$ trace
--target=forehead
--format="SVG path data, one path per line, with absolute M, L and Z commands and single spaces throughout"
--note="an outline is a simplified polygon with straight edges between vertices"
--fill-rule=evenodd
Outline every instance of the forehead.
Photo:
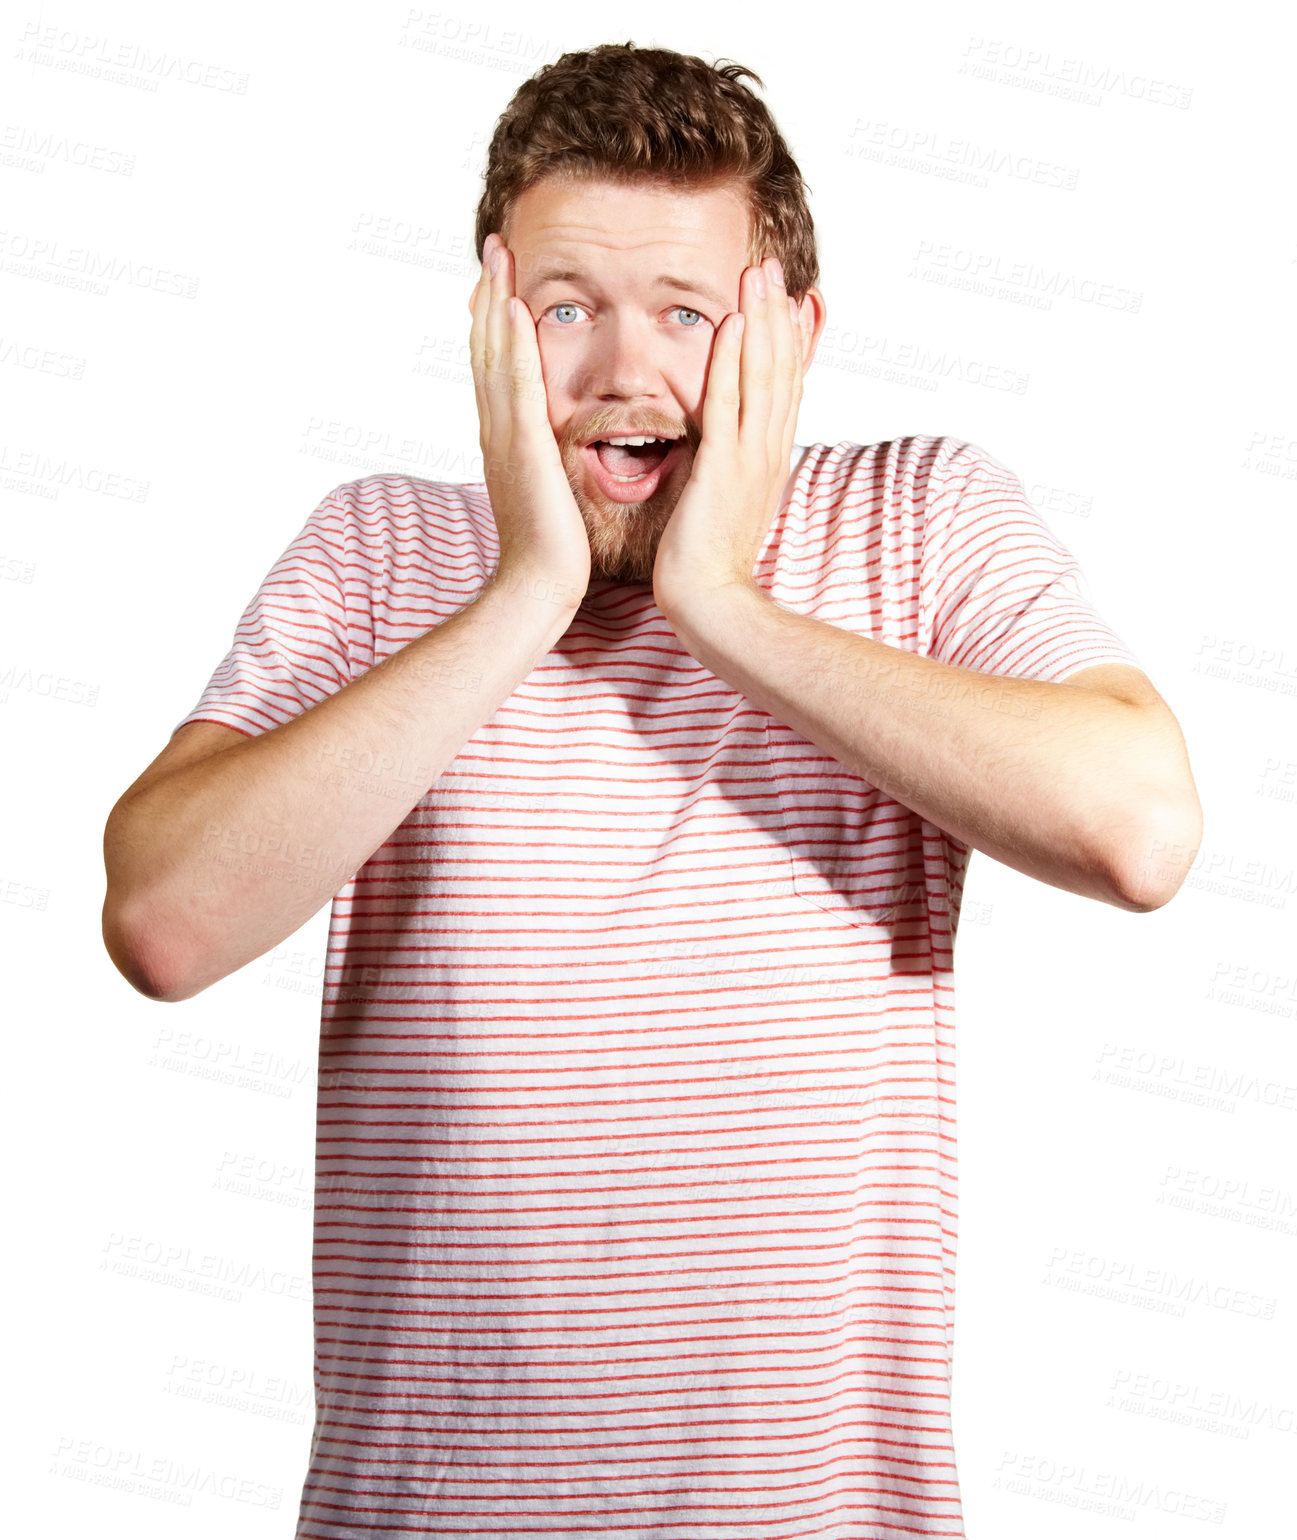
M 735 182 L 700 188 L 676 188 L 645 182 L 629 184 L 551 177 L 527 189 L 515 200 L 507 221 L 506 242 L 514 254 L 521 281 L 539 260 L 565 255 L 589 263 L 615 266 L 686 253 L 715 271 L 746 266 L 750 223 L 745 197 Z

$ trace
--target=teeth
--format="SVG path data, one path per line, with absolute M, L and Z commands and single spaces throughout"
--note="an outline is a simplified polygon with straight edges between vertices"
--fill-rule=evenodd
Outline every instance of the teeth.
M 646 435 L 625 435 L 592 442 L 588 447 L 593 449 L 598 441 L 617 446 L 640 446 L 651 443 L 673 444 L 676 440 Z M 649 472 L 644 472 L 630 476 L 620 476 L 605 472 L 613 480 L 623 483 L 631 483 L 645 479 Z

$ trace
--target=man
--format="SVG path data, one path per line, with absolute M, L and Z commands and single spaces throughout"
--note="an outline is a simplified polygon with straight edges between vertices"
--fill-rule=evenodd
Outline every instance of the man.
M 483 269 L 469 306 L 485 483 L 466 487 L 371 475 L 332 491 L 266 579 L 200 702 L 111 815 L 104 939 L 119 969 L 152 999 L 182 1001 L 276 945 L 333 897 L 322 1019 L 315 1234 L 316 1426 L 297 1535 L 325 1540 L 368 1534 L 908 1537 L 963 1534 L 949 1416 L 956 1215 L 951 947 L 971 847 L 1051 884 L 1141 913 L 1168 901 L 1184 873 L 1158 853 L 1196 847 L 1200 812 L 1175 718 L 1083 595 L 1076 565 L 1025 502 L 1016 479 L 976 446 L 951 438 L 796 446 L 800 389 L 825 318 L 803 185 L 768 112 L 729 67 L 627 45 L 567 55 L 521 87 L 494 135 L 477 229 Z

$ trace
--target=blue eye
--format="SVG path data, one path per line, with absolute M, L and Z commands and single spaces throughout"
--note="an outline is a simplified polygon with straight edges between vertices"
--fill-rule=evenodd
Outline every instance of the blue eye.
M 582 307 L 572 302 L 561 302 L 550 307 L 545 313 L 553 316 L 560 326 L 569 327 L 580 315 Z M 702 313 L 688 307 L 674 307 L 674 312 L 686 318 L 682 323 L 686 329 L 694 329 L 706 319 Z M 560 312 L 571 312 L 571 320 L 565 320 L 560 317 Z

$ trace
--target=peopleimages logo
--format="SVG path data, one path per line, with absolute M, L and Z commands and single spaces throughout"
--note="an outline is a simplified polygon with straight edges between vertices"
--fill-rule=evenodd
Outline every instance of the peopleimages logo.
M 44 17 L 26 22 L 20 38 L 19 60 L 156 91 L 162 81 L 192 85 L 240 96 L 245 95 L 250 77 L 233 69 L 157 49 L 147 44 L 116 42 L 103 35 L 44 21 Z
M 858 117 L 850 133 L 845 154 L 981 187 L 989 186 L 989 175 L 998 175 L 1052 189 L 1074 191 L 1079 181 L 1079 170 L 991 145 L 953 138 L 938 131 L 920 129 Z
M 1191 1304 L 1268 1321 L 1274 1319 L 1278 1297 L 1265 1296 L 1192 1275 L 1182 1277 L 1172 1270 L 1138 1265 L 1132 1261 L 1055 1245 L 1048 1260 L 1044 1283 L 1068 1290 L 1181 1317 Z
M 1143 293 L 1061 269 L 1039 265 L 1024 259 L 1010 259 L 999 253 L 972 250 L 947 242 L 922 240 L 912 259 L 915 264 L 910 275 L 998 298 L 1014 298 L 1048 310 L 1055 299 L 1064 299 L 1133 314 L 1141 310 Z
M 243 1289 L 253 1289 L 268 1295 L 310 1303 L 309 1283 L 305 1276 L 211 1253 L 196 1253 L 186 1245 L 155 1240 L 144 1236 L 113 1232 L 104 1244 L 100 1269 L 184 1288 L 200 1285 L 192 1291 L 212 1294 L 237 1301 Z
M 1297 1415 L 1292 1407 L 1218 1388 L 1208 1388 L 1172 1377 L 1119 1368 L 1111 1384 L 1109 1404 L 1121 1410 L 1133 1411 L 1246 1439 L 1255 1427 L 1289 1436 L 1297 1433 Z
M 190 1465 L 167 1456 L 152 1456 L 137 1449 L 63 1435 L 58 1441 L 52 1473 L 188 1506 L 196 1495 L 206 1495 L 277 1510 L 282 1502 L 283 1489 L 199 1464 Z
M 974 35 L 967 43 L 958 72 L 979 79 L 1015 86 L 1087 105 L 1103 105 L 1104 93 L 1150 104 L 1186 110 L 1192 101 L 1193 90 L 1140 71 L 1106 65 L 1000 40 L 987 40 Z
M 992 1483 L 992 1488 L 1091 1513 L 1131 1522 L 1141 1510 L 1153 1510 L 1175 1516 L 1219 1524 L 1225 1519 L 1226 1505 L 1214 1499 L 1141 1477 L 1133 1478 L 1122 1472 L 1098 1469 L 1079 1461 L 1011 1451 L 1004 1454 Z

